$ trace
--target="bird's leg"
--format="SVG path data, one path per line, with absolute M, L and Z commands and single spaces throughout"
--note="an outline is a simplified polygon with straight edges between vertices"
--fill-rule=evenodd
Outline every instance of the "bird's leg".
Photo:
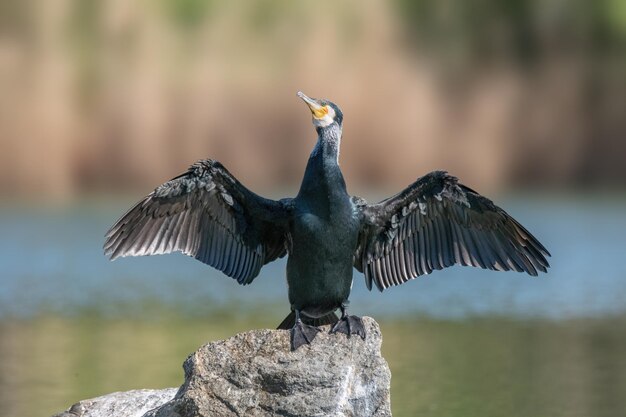
M 291 350 L 294 351 L 299 347 L 305 344 L 310 344 L 316 336 L 320 330 L 316 327 L 304 324 L 301 319 L 299 310 L 295 310 L 296 318 L 295 323 L 293 327 L 290 331 L 291 346 Z
M 354 334 L 360 335 L 362 339 L 365 340 L 366 334 L 365 327 L 361 318 L 357 316 L 347 314 L 347 301 L 340 306 L 342 315 L 338 322 L 334 325 L 330 331 L 330 333 L 335 333 L 339 332 L 344 333 L 349 337 Z

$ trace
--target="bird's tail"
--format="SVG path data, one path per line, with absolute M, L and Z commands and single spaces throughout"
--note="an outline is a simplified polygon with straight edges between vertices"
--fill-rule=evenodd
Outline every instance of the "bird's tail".
M 313 326 L 320 326 L 324 325 L 333 324 L 337 322 L 338 318 L 334 312 L 331 312 L 319 318 L 311 318 L 301 315 L 302 323 Z M 276 329 L 291 329 L 295 324 L 295 313 L 293 310 L 279 325 Z

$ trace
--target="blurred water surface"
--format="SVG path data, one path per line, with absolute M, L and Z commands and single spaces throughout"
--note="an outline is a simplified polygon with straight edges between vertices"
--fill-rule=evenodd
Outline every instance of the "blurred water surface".
M 499 273 L 455 266 L 382 293 L 366 291 L 362 276 L 356 273 L 351 308 L 354 313 L 372 315 L 381 322 L 384 336 L 384 354 L 392 370 L 392 400 L 394 416 L 616 416 L 626 408 L 622 394 L 626 389 L 626 266 L 621 260 L 626 252 L 626 199 L 605 196 L 569 197 L 530 197 L 521 195 L 496 200 L 546 244 L 552 253 L 550 273 L 536 278 L 514 273 Z M 55 208 L 3 205 L 0 219 L 0 409 L 3 416 L 47 416 L 80 399 L 132 388 L 178 386 L 182 380 L 181 362 L 202 343 L 253 328 L 273 328 L 287 313 L 284 259 L 266 266 L 251 286 L 242 287 L 207 266 L 181 255 L 123 259 L 110 264 L 102 254 L 103 233 L 130 203 L 95 201 Z
M 458 321 L 427 318 L 407 318 L 399 320 L 386 319 L 380 320 L 383 336 L 383 353 L 392 371 L 392 409 L 394 417 L 491 417 L 514 416 L 537 417 L 614 417 L 622 415 L 626 405 L 623 394 L 626 390 L 626 320 L 622 318 L 518 321 L 504 318 L 486 318 Z M 257 327 L 267 327 L 268 320 L 278 321 L 278 316 L 269 313 L 262 317 L 253 313 L 244 320 L 227 315 L 192 318 L 160 314 L 158 319 L 108 319 L 100 317 L 63 318 L 55 316 L 47 316 L 27 321 L 0 321 L 0 409 L 5 417 L 49 416 L 66 408 L 78 400 L 127 389 L 175 387 L 183 382 L 182 361 L 192 352 L 207 341 L 228 337 L 237 332 Z
M 288 312 L 285 278 L 285 258 L 264 267 L 251 286 L 242 287 L 216 270 L 180 254 L 142 258 L 126 258 L 110 263 L 103 255 L 101 247 L 105 230 L 131 205 L 111 205 L 91 203 L 73 206 L 68 209 L 5 208 L 0 220 L 0 261 L 3 271 L 0 281 L 0 317 L 29 317 L 43 312 L 69 314 L 86 310 L 107 315 L 141 314 L 147 306 L 156 304 L 161 308 L 169 308 L 189 314 L 201 314 L 225 308 L 245 309 L 251 306 L 276 305 L 281 315 Z M 504 199 L 500 204 L 537 236 L 552 253 L 550 274 L 534 278 L 516 273 L 503 273 L 464 267 L 453 267 L 387 290 L 382 294 L 366 290 L 362 275 L 356 272 L 350 307 L 357 313 L 399 315 L 419 313 L 438 318 L 460 318 L 490 314 L 521 318 L 534 317 L 557 319 L 572 317 L 590 317 L 626 313 L 626 264 L 619 261 L 626 253 L 626 199 L 590 196 L 586 198 L 541 199 L 520 197 Z

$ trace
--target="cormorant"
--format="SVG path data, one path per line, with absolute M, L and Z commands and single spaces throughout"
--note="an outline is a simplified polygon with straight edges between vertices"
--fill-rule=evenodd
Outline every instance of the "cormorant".
M 342 132 L 343 114 L 337 105 L 327 100 L 310 98 L 298 91 L 298 95 L 310 108 L 318 139 L 308 161 L 298 196 L 276 201 L 259 196 L 245 187 L 219 162 L 209 159 L 196 162 L 184 173 L 159 186 L 118 220 L 107 233 L 104 251 L 112 260 L 119 257 L 162 254 L 179 251 L 218 269 L 243 285 L 250 284 L 265 264 L 288 254 L 287 269 L 288 296 L 292 313 L 280 324 L 279 329 L 290 329 L 292 350 L 313 341 L 321 324 L 334 324 L 331 331 L 366 337 L 361 318 L 346 313 L 354 268 L 363 273 L 369 290 L 374 284 L 380 291 L 437 270 L 457 264 L 495 270 L 525 272 L 534 276 L 547 270 L 549 252 L 530 232 L 490 200 L 460 182 L 445 171 L 432 172 L 418 179 L 401 192 L 376 204 L 349 195 L 338 162 Z M 337 309 L 341 309 L 341 318 L 334 315 Z

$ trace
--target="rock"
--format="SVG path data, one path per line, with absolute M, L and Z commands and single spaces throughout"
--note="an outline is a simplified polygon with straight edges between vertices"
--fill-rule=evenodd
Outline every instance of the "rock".
M 172 399 L 163 394 L 157 408 L 145 413 L 143 417 L 181 417 L 280 416 L 284 417 L 317 416 L 371 416 L 382 417 L 391 416 L 390 403 L 390 372 L 386 362 L 380 353 L 382 338 L 379 327 L 373 319 L 364 317 L 367 334 L 366 341 L 357 336 L 347 337 L 343 334 L 328 334 L 329 326 L 324 326 L 311 345 L 302 346 L 295 352 L 290 351 L 289 332 L 282 330 L 255 330 L 239 334 L 226 340 L 208 343 L 187 358 L 184 364 L 185 381 L 176 394 L 171 390 L 164 390 Z M 89 416 L 105 416 L 125 417 L 142 415 L 126 413 L 126 408 L 138 391 L 129 391 L 82 402 L 78 404 L 121 396 L 119 405 L 110 404 L 107 412 L 63 414 L 62 417 Z
M 380 353 L 382 339 L 379 327 L 373 319 L 366 317 L 364 321 L 367 333 L 366 341 L 355 335 L 348 339 L 344 334 L 328 334 L 328 325 L 316 337 L 311 345 L 301 347 L 296 352 L 290 352 L 289 331 L 257 330 L 239 334 L 229 339 L 210 343 L 203 346 L 184 362 L 185 382 L 174 399 L 148 414 L 144 417 L 278 416 L 390 416 L 390 372 L 386 362 Z
M 173 398 L 177 391 L 177 387 L 168 389 L 156 390 L 147 389 L 118 392 L 91 399 L 83 400 L 71 406 L 67 411 L 57 414 L 54 417 L 141 417 L 147 412 L 165 403 Z

